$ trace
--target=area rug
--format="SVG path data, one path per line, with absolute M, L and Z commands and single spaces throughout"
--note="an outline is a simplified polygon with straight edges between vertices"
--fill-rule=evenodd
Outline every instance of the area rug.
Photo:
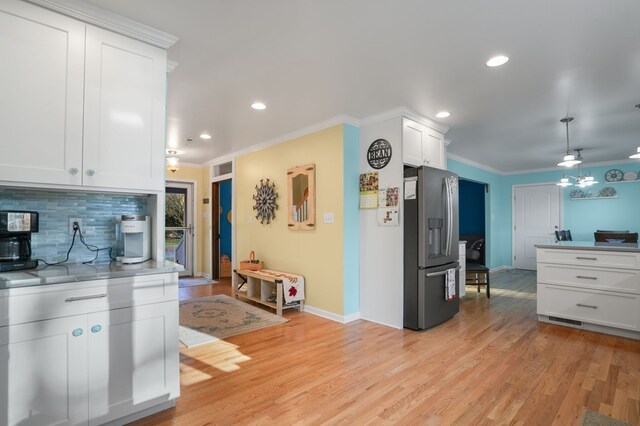
M 284 323 L 288 320 L 225 295 L 216 295 L 207 297 L 188 300 L 180 302 L 180 318 L 179 339 L 187 348 L 225 338 Z
M 215 284 L 218 282 L 213 280 L 205 278 L 200 277 L 197 277 L 193 278 L 180 278 L 179 281 L 179 287 L 186 287 L 191 286 L 206 285 Z
M 630 424 L 596 412 L 586 409 L 585 410 L 582 419 L 581 426 L 631 426 Z

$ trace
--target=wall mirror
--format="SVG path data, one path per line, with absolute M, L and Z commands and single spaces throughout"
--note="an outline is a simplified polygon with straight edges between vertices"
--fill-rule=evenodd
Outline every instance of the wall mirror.
M 294 230 L 315 230 L 315 165 L 311 164 L 289 169 L 287 173 L 288 189 L 288 228 Z

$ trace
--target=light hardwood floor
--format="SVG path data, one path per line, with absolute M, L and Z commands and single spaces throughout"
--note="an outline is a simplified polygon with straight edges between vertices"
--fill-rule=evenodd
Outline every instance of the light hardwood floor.
M 640 424 L 640 341 L 536 322 L 535 277 L 511 272 L 492 273 L 492 296 L 490 300 L 469 285 L 460 312 L 452 320 L 431 330 L 420 332 L 398 330 L 361 320 L 343 325 L 307 313 L 287 312 L 288 323 L 202 346 L 181 351 L 181 373 L 182 393 L 176 407 L 140 421 L 137 425 L 294 424 L 395 424 L 460 425 L 507 424 L 578 425 L 584 407 L 633 424 Z M 181 289 L 181 299 L 231 292 L 229 282 Z

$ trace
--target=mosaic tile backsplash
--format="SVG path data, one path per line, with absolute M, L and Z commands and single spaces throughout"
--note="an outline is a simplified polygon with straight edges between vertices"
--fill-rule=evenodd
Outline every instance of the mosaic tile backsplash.
M 137 195 L 102 194 L 75 192 L 63 192 L 40 190 L 5 188 L 0 188 L 0 210 L 30 210 L 39 212 L 39 232 L 32 234 L 32 259 L 43 259 L 50 263 L 64 260 L 73 238 L 68 232 L 69 218 L 80 218 L 82 222 L 82 232 L 87 244 L 99 247 L 115 247 L 116 237 L 116 217 L 125 214 L 147 214 L 147 196 Z M 78 235 L 68 262 L 82 262 L 91 260 L 96 255 L 80 243 Z M 99 252 L 98 261 L 109 261 L 109 253 L 108 250 Z

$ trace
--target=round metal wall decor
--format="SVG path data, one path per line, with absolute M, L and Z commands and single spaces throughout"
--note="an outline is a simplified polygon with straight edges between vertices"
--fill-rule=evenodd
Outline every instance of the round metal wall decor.
M 367 153 L 367 159 L 368 163 L 372 168 L 377 169 L 381 169 L 385 167 L 390 161 L 392 156 L 392 149 L 391 145 L 387 140 L 383 139 L 376 139 L 369 147 Z
M 255 204 L 252 209 L 256 211 L 256 219 L 260 221 L 263 224 L 269 224 L 275 217 L 275 212 L 278 208 L 276 201 L 278 195 L 275 189 L 275 183 L 271 183 L 270 179 L 266 179 L 266 183 L 262 178 L 260 184 L 255 186 L 256 193 L 253 197 Z

